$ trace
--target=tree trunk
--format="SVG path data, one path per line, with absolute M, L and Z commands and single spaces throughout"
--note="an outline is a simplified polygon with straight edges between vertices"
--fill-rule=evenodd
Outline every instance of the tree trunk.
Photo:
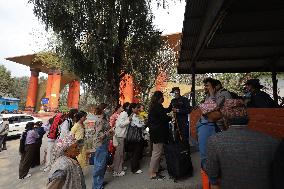
M 128 33 L 128 25 L 126 21 L 128 14 L 128 7 L 126 2 L 122 1 L 121 7 L 119 20 L 118 35 L 118 43 L 115 49 L 113 65 L 112 74 L 113 72 L 113 96 L 112 96 L 114 104 L 118 104 L 120 95 L 120 91 L 119 90 L 122 73 L 122 69 L 125 62 L 124 57 L 123 59 L 125 52 L 125 43 Z

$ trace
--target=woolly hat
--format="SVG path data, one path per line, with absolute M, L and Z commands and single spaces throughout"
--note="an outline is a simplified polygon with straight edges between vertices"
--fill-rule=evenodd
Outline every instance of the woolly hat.
M 230 124 L 234 124 L 239 125 L 247 124 L 248 120 L 248 116 L 246 108 L 243 100 L 241 99 L 227 99 L 224 104 L 223 109 L 222 107 L 221 111 L 224 117 L 228 120 Z

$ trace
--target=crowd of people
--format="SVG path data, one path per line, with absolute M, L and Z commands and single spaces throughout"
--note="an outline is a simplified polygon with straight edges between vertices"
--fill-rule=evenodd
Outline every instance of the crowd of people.
M 125 168 L 124 164 L 126 145 L 128 150 L 132 152 L 130 157 L 131 163 L 131 171 L 136 174 L 142 173 L 139 162 L 143 155 L 143 150 L 145 142 L 144 139 L 145 122 L 147 115 L 142 104 L 128 103 L 116 107 L 112 115 L 110 115 L 106 103 L 96 106 L 94 113 L 95 117 L 93 126 L 85 125 L 87 113 L 76 109 L 72 109 L 66 114 L 58 113 L 43 126 L 42 124 L 29 122 L 26 126 L 25 130 L 20 139 L 20 148 L 21 159 L 19 167 L 19 179 L 25 179 L 31 176 L 29 169 L 40 164 L 40 150 L 43 135 L 47 132 L 47 147 L 45 150 L 45 164 L 42 170 L 49 173 L 47 188 L 85 188 L 85 182 L 82 168 L 90 164 L 93 165 L 93 188 L 103 188 L 104 182 L 104 175 L 108 164 L 110 170 L 113 170 L 113 176 L 117 177 L 125 175 Z M 109 148 L 116 149 L 114 153 L 110 154 Z M 132 137 L 126 134 L 133 132 Z M 88 134 L 85 133 L 88 126 Z M 135 129 L 132 132 L 130 127 Z
M 40 164 L 40 150 L 43 135 L 47 132 L 47 148 L 45 152 L 45 164 L 42 170 L 48 173 L 47 189 L 72 188 L 86 188 L 84 176 L 82 168 L 93 164 L 93 189 L 101 189 L 105 186 L 104 176 L 107 169 L 112 172 L 114 177 L 121 177 L 126 175 L 125 153 L 127 152 L 130 163 L 130 169 L 133 174 L 142 174 L 140 162 L 143 157 L 143 152 L 147 139 L 144 134 L 147 127 L 149 129 L 151 150 L 151 159 L 149 165 L 149 178 L 153 180 L 162 180 L 166 178 L 161 173 L 161 159 L 167 146 L 171 141 L 172 130 L 169 123 L 173 122 L 178 131 L 179 144 L 189 149 L 189 124 L 188 115 L 192 109 L 189 100 L 181 95 L 179 87 L 174 87 L 171 92 L 174 97 L 168 108 L 163 108 L 164 96 L 160 90 L 153 93 L 148 109 L 148 114 L 144 109 L 144 105 L 137 103 L 126 103 L 117 106 L 111 115 L 107 104 L 102 103 L 95 107 L 94 117 L 94 124 L 90 126 L 85 125 L 87 113 L 73 108 L 66 114 L 58 113 L 43 126 L 41 123 L 28 123 L 25 130 L 20 139 L 20 147 L 21 159 L 19 169 L 19 179 L 30 178 L 29 169 Z M 275 165 L 272 171 L 271 166 L 275 160 L 275 155 L 279 141 L 264 134 L 252 131 L 247 128 L 248 118 L 246 107 L 266 108 L 278 106 L 265 92 L 260 90 L 263 86 L 259 84 L 259 80 L 248 80 L 245 84 L 246 92 L 245 99 L 223 88 L 221 82 L 212 78 L 207 78 L 203 81 L 206 96 L 204 100 L 198 107 L 202 111 L 202 115 L 197 124 L 198 145 L 200 153 L 201 167 L 201 173 L 207 175 L 212 188 L 233 189 L 271 188 L 271 172 L 274 172 L 275 177 L 279 177 L 279 168 L 283 167 L 282 161 L 277 161 L 279 166 Z M 184 165 L 190 164 L 186 173 L 192 176 L 190 153 L 186 162 L 179 162 Z M 278 159 L 284 153 L 278 150 Z
M 202 116 L 197 124 L 197 132 L 201 163 L 201 169 L 202 175 L 208 176 L 209 181 L 211 188 L 234 189 L 246 189 L 261 188 L 266 189 L 275 188 L 284 188 L 282 181 L 273 178 L 283 178 L 284 172 L 283 160 L 280 164 L 279 159 L 284 158 L 283 149 L 279 144 L 278 140 L 260 132 L 253 131 L 247 127 L 249 119 L 247 111 L 247 107 L 260 108 L 275 108 L 279 106 L 268 94 L 260 90 L 263 88 L 258 79 L 253 79 L 249 80 L 244 84 L 245 90 L 245 96 L 241 97 L 230 92 L 223 88 L 220 81 L 212 78 L 206 78 L 204 82 L 206 97 L 203 103 L 199 107 L 202 112 Z

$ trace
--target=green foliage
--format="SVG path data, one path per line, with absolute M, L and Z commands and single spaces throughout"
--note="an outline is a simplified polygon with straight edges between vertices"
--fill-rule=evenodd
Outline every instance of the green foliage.
M 38 62 L 42 62 L 47 68 L 59 70 L 63 70 L 64 66 L 64 63 L 62 58 L 61 58 L 56 54 L 52 52 L 40 52 L 36 54 L 34 60 L 33 58 L 32 64 L 34 64 Z
M 12 96 L 20 99 L 19 106 L 20 109 L 24 109 L 24 108 L 26 104 L 27 93 L 29 81 L 29 77 L 28 76 L 25 76 L 21 77 L 17 77 L 13 78 L 13 84 L 12 89 L 13 87 L 13 92 Z M 41 79 L 40 80 L 41 82 Z
M 66 106 L 59 106 L 58 110 L 61 112 L 65 113 L 69 112 L 69 108 Z
M 154 67 L 150 64 L 157 63 L 152 61 L 161 45 L 160 36 L 160 32 L 154 28 L 152 21 L 153 18 L 150 7 L 151 0 L 72 0 L 68 1 L 58 0 L 44 0 L 40 1 L 34 0 L 29 1 L 34 4 L 34 14 L 38 17 L 45 23 L 47 28 L 52 28 L 61 41 L 61 48 L 56 48 L 57 52 L 62 55 L 65 59 L 69 68 L 80 77 L 82 81 L 88 85 L 99 100 L 103 102 L 106 98 L 112 105 L 118 101 L 119 93 L 119 81 L 126 72 L 132 74 L 139 84 L 148 82 L 149 78 L 144 71 Z M 160 0 L 156 2 L 165 2 Z
M 25 107 L 27 92 L 29 80 L 29 77 L 26 76 L 22 77 L 14 77 L 16 78 L 11 77 L 11 75 L 10 71 L 8 71 L 4 65 L 0 65 L 0 75 L 1 79 L 0 84 L 0 95 L 4 97 L 10 97 L 19 98 L 20 100 L 19 104 L 19 108 L 22 109 Z
M 10 86 L 13 86 L 13 79 L 11 77 L 11 72 L 7 70 L 5 66 L 4 65 L 0 65 L 0 79 L 1 77 L 0 84 L 0 95 L 3 96 L 12 96 L 13 94 L 13 88 Z

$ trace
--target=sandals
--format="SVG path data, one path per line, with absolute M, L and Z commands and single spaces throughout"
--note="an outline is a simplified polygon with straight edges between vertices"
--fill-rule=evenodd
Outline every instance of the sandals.
M 166 177 L 158 174 L 156 176 L 152 177 L 151 176 L 151 180 L 164 180 L 165 178 Z

